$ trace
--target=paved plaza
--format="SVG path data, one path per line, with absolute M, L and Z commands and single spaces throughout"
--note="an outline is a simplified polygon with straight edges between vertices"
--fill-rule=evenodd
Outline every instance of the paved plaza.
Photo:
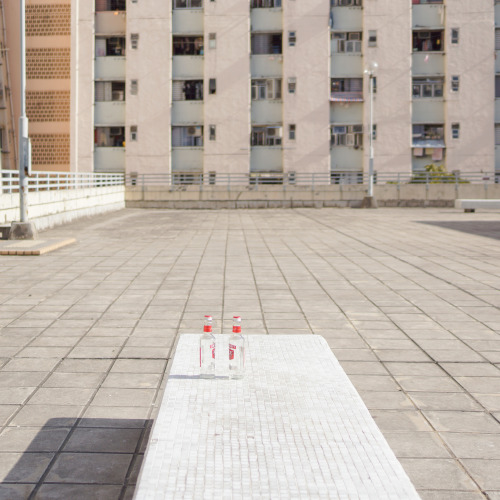
M 77 238 L 77 243 L 42 256 L 0 256 L 0 499 L 131 499 L 150 430 L 162 396 L 166 373 L 179 333 L 200 333 L 203 315 L 212 314 L 218 331 L 228 332 L 233 314 L 242 315 L 244 334 L 318 334 L 324 336 L 423 499 L 449 500 L 500 499 L 500 214 L 486 211 L 472 214 L 444 209 L 322 209 L 203 211 L 126 210 L 44 231 L 43 238 Z

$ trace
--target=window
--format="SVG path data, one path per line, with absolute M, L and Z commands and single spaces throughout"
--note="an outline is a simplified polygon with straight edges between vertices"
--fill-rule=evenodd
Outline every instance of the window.
M 282 6 L 282 0 L 251 0 L 251 8 L 278 8 Z
M 203 126 L 172 126 L 172 147 L 203 147 Z
M 121 81 L 95 81 L 95 102 L 125 101 L 125 82 Z
M 196 100 L 203 100 L 203 80 L 172 80 L 172 97 L 173 101 Z
M 209 33 L 209 49 L 215 49 L 216 47 L 216 33 Z
M 138 126 L 134 125 L 130 127 L 130 135 L 131 141 L 136 141 L 138 140 L 138 136 L 137 127 Z
M 362 6 L 362 0 L 333 0 L 333 6 Z
M 443 124 L 414 124 L 413 127 L 413 145 L 417 146 L 423 143 L 427 143 L 430 141 L 435 141 L 444 142 L 444 128 Z
M 266 127 L 252 127 L 251 140 L 251 146 L 280 146 L 282 142 L 282 126 L 268 126 Z
M 451 126 L 452 138 L 454 139 L 458 139 L 460 134 L 460 124 L 458 123 L 453 123 Z
M 272 100 L 281 99 L 281 95 L 282 79 L 256 79 L 251 81 L 251 94 L 252 100 Z
M 457 28 L 453 28 L 455 29 L 451 29 L 451 43 L 454 44 L 458 44 L 459 42 L 459 29 Z
M 209 125 L 209 140 L 211 141 L 215 141 L 216 139 L 216 126 L 214 125 Z
M 331 40 L 338 42 L 334 46 L 334 50 L 339 53 L 354 53 L 358 54 L 362 52 L 362 32 L 331 32 Z
M 95 42 L 95 53 L 96 57 L 119 56 L 125 56 L 125 37 L 96 37 Z
M 203 36 L 173 36 L 173 56 L 192 55 L 203 55 L 204 53 Z
M 288 36 L 288 42 L 289 46 L 295 46 L 296 44 L 296 32 L 294 31 L 289 31 Z
M 443 4 L 443 0 L 412 0 L 413 5 L 418 4 Z
M 209 94 L 213 95 L 216 94 L 216 80 L 215 78 L 211 78 L 210 80 L 209 78 Z
M 331 184 L 342 184 L 346 185 L 353 184 L 363 184 L 363 172 L 348 172 L 336 171 L 330 173 Z M 376 173 L 375 178 L 376 180 Z
M 429 78 L 413 78 L 413 98 L 422 98 L 443 97 L 444 77 L 431 77 Z
M 495 75 L 495 98 L 500 98 L 500 75 Z
M 97 12 L 106 11 L 116 11 L 114 10 L 122 11 L 126 11 L 126 0 L 96 0 L 95 5 L 95 9 Z
M 357 149 L 363 145 L 363 125 L 336 125 L 330 127 L 331 133 L 331 138 L 330 143 L 331 147 L 348 146 Z
M 372 129 L 372 140 L 376 140 L 377 138 L 377 125 L 375 124 L 373 124 Z
M 359 102 L 363 101 L 363 78 L 331 78 L 331 101 L 346 102 L 348 101 L 353 102 Z
M 294 77 L 290 77 L 292 78 L 288 78 L 288 92 L 291 93 L 295 93 L 296 91 L 296 78 Z
M 294 124 L 289 124 L 289 140 L 295 140 L 296 138 L 296 125 Z
M 376 94 L 377 92 L 377 78 L 376 76 L 372 76 L 371 78 L 372 84 L 373 93 Z
M 125 135 L 125 127 L 96 127 L 94 133 L 94 141 L 95 147 L 124 147 Z
M 368 32 L 368 47 L 376 47 L 377 45 L 377 33 L 375 30 L 371 30 L 369 31 Z
M 495 126 L 495 144 L 496 146 L 500 146 L 500 123 L 496 123 Z
M 138 80 L 131 80 L 130 83 L 130 91 L 131 95 L 137 95 L 138 93 Z
M 133 49 L 137 49 L 138 47 L 139 34 L 135 33 L 133 33 L 130 35 L 131 43 L 131 48 Z
M 457 92 L 459 91 L 460 79 L 458 75 L 455 75 L 451 77 L 451 88 L 452 92 Z
M 495 31 L 495 50 L 500 50 L 500 28 L 496 28 Z
M 434 31 L 413 31 L 413 52 L 424 51 L 444 51 L 443 42 L 443 30 L 436 30 Z
M 202 0 L 177 0 L 173 1 L 174 9 L 179 9 L 202 8 Z
M 251 35 L 251 53 L 255 55 L 264 54 L 282 54 L 282 33 L 255 33 Z

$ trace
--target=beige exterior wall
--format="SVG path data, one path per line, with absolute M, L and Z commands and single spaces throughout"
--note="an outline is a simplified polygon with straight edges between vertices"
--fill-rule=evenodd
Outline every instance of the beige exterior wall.
M 455 0 L 446 10 L 445 22 L 446 78 L 446 139 L 447 151 L 446 163 L 448 171 L 457 170 L 465 172 L 490 172 L 494 170 L 495 157 L 494 124 L 495 85 L 494 70 L 495 41 L 494 32 L 495 26 L 494 3 L 489 0 L 476 0 L 472 2 L 465 0 Z M 458 93 L 450 92 L 451 75 L 460 75 L 460 88 Z M 460 124 L 460 139 L 451 138 L 451 127 L 454 122 Z M 451 44 L 451 31 L 454 27 L 459 29 L 459 44 Z
M 318 173 L 327 174 L 330 169 L 329 143 L 330 139 L 329 126 L 329 51 L 330 47 L 328 22 L 329 8 L 328 2 L 321 0 L 310 0 L 306 2 L 284 2 L 283 33 L 283 123 L 284 171 L 294 171 L 298 173 Z M 296 78 L 297 86 L 295 93 L 288 93 L 288 78 Z M 297 38 L 296 45 L 290 48 L 288 38 L 290 31 L 295 31 Z M 290 124 L 296 124 L 296 140 L 290 140 L 288 130 Z
M 249 170 L 251 122 L 250 124 L 250 29 L 249 4 L 248 0 L 218 0 L 214 2 L 205 1 L 204 10 L 205 51 L 204 62 L 205 94 L 204 101 L 204 172 L 247 174 Z M 216 95 L 208 95 L 208 83 L 210 78 L 216 78 Z M 209 125 L 216 125 L 216 141 L 209 141 Z M 216 33 L 216 48 L 209 48 L 209 33 Z
M 377 137 L 374 143 L 374 171 L 379 172 L 406 172 L 411 170 L 411 48 L 412 38 L 410 2 L 395 2 L 391 0 L 380 0 L 376 2 L 364 1 L 364 23 L 363 42 L 364 64 L 367 68 L 373 61 L 379 65 L 376 72 L 377 90 L 374 100 L 374 122 L 377 128 Z M 369 148 L 369 79 L 365 75 L 364 90 L 365 101 L 364 112 L 365 135 L 364 156 L 364 171 L 368 172 Z M 368 33 L 371 29 L 377 31 L 377 47 L 368 47 Z
M 141 0 L 137 3 L 127 2 L 127 25 L 126 56 L 127 60 L 126 73 L 126 172 L 170 173 L 170 154 L 171 134 L 170 130 L 171 102 L 171 70 L 172 36 L 171 27 L 172 1 Z M 130 33 L 139 33 L 138 49 L 132 49 L 130 45 Z M 133 79 L 138 81 L 138 95 L 130 95 L 130 83 Z M 138 141 L 131 141 L 130 126 L 137 126 Z

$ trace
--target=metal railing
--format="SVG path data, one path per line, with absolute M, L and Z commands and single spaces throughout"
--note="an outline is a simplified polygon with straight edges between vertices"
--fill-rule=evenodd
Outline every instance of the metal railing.
M 134 173 L 126 175 L 125 182 L 127 186 L 150 186 L 159 185 L 182 189 L 188 186 L 198 186 L 200 190 L 205 186 L 222 186 L 231 189 L 251 188 L 257 189 L 261 186 L 275 186 L 279 189 L 296 186 L 313 188 L 327 185 L 358 186 L 363 190 L 368 184 L 368 174 L 360 172 L 302 173 L 230 174 L 209 172 L 205 173 L 140 174 Z M 400 186 L 411 184 L 453 184 L 457 186 L 463 184 L 500 184 L 500 172 L 478 173 L 444 173 L 416 172 L 414 173 L 374 173 L 374 185 L 396 185 Z
M 54 190 L 77 189 L 116 186 L 123 185 L 125 176 L 121 173 L 84 173 L 62 172 L 46 172 L 36 171 L 26 178 L 28 182 L 28 191 L 33 192 Z M 0 192 L 8 194 L 19 192 L 19 172 L 16 170 L 0 170 Z

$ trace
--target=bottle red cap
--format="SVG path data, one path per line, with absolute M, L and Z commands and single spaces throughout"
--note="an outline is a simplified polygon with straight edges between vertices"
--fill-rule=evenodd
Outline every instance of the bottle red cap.
M 239 316 L 234 316 L 233 319 L 233 333 L 241 333 L 241 317 Z

